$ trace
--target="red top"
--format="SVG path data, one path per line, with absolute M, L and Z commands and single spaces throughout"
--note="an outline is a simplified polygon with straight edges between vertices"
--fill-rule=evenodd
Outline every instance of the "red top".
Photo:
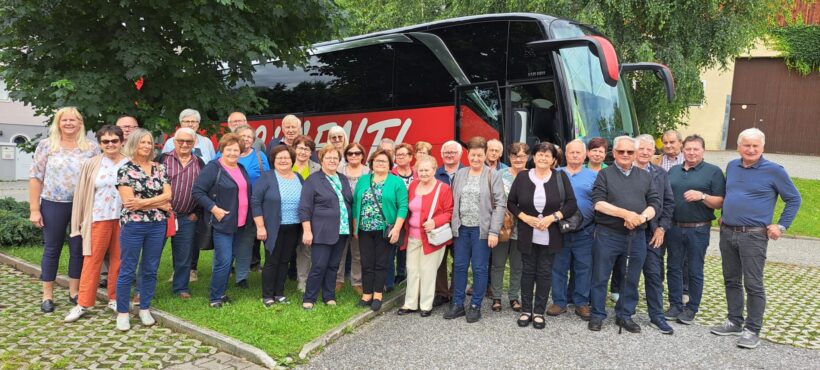
M 436 186 L 441 186 L 437 204 L 434 209 L 433 218 L 436 228 L 450 223 L 453 212 L 453 202 L 452 191 L 450 187 L 442 182 L 436 180 Z M 422 202 L 420 214 L 422 224 L 426 223 L 432 204 L 436 187 L 431 192 L 422 196 Z M 436 251 L 441 248 L 452 243 L 452 240 L 442 245 L 437 246 L 429 244 L 426 232 L 421 232 L 421 241 L 423 246 L 424 254 L 429 254 Z M 419 183 L 418 178 L 410 184 L 408 191 L 408 199 L 412 199 L 416 196 L 415 191 Z M 406 239 L 400 249 L 405 250 L 407 245 Z M 407 219 L 417 216 L 409 213 Z M 409 228 L 408 223 L 406 222 L 404 227 Z

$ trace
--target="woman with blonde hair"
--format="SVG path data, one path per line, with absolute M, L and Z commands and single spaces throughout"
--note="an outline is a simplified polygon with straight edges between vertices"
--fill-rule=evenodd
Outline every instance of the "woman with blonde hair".
M 99 146 L 94 142 L 87 140 L 82 116 L 76 107 L 65 107 L 58 110 L 49 129 L 49 137 L 40 141 L 36 148 L 30 172 L 29 187 L 30 221 L 35 227 L 43 229 L 44 250 L 41 262 L 41 280 L 43 284 L 41 311 L 47 314 L 54 311 L 53 287 L 62 250 L 66 237 L 66 230 L 70 222 L 75 188 L 80 177 L 81 168 L 84 163 L 99 153 Z M 83 260 L 81 236 L 76 236 L 69 239 L 69 301 L 76 306 Z

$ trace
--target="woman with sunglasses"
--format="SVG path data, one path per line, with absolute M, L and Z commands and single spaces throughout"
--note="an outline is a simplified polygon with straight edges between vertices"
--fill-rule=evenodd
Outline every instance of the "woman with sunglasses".
M 120 266 L 120 230 L 119 219 L 122 203 L 116 186 L 118 170 L 129 160 L 120 152 L 124 137 L 123 131 L 119 127 L 112 125 L 105 125 L 96 132 L 97 141 L 103 149 L 103 153 L 85 162 L 81 170 L 74 198 L 71 221 L 71 236 L 82 236 L 84 261 L 80 281 L 77 306 L 72 307 L 64 322 L 73 322 L 85 314 L 95 303 L 101 268 L 105 255 L 109 256 L 108 307 L 116 312 L 116 284 Z
M 337 274 L 336 283 L 336 290 L 338 291 L 342 289 L 344 285 L 345 269 L 345 263 L 348 251 L 351 253 L 351 284 L 355 292 L 359 295 L 363 294 L 362 286 L 361 259 L 358 238 L 349 238 L 348 243 L 342 252 L 341 261 Z M 361 176 L 370 173 L 370 169 L 364 164 L 364 147 L 357 143 L 351 143 L 346 146 L 344 152 L 345 164 L 339 166 L 338 172 L 345 175 L 350 185 L 351 189 L 355 189 L 358 181 Z

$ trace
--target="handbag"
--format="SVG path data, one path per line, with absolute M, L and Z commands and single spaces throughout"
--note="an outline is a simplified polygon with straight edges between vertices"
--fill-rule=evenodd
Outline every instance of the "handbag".
M 449 223 L 446 224 L 427 232 L 426 233 L 429 244 L 436 246 L 442 245 L 452 240 L 453 236 L 452 229 Z M 438 184 L 433 200 L 427 220 L 431 220 L 438 200 L 441 184 Z
M 196 235 L 195 237 L 194 246 L 202 250 L 214 250 L 213 235 L 213 226 L 212 228 L 213 215 L 206 211 L 203 211 L 197 223 Z M 221 176 L 222 171 L 220 167 L 214 186 L 217 187 Z M 211 194 L 215 195 L 218 192 L 212 191 Z M 204 216 L 208 214 L 208 218 Z
M 512 233 L 513 228 L 515 225 L 515 220 L 513 216 L 510 212 L 505 210 L 503 222 L 499 231 L 498 238 L 499 242 L 506 242 L 510 240 Z M 488 182 L 489 194 L 491 201 L 491 208 L 495 211 L 495 201 L 493 195 L 492 184 L 491 179 L 493 173 L 491 169 L 487 176 Z
M 173 210 L 169 211 L 169 215 L 167 218 L 167 222 L 166 233 L 165 237 L 168 238 L 175 236 L 176 233 L 178 229 L 178 226 L 175 213 L 174 213 Z
M 580 230 L 583 219 L 580 211 L 576 209 L 576 212 L 568 217 L 565 217 L 559 221 L 559 228 L 561 233 L 569 233 L 574 232 Z M 566 195 L 564 187 L 563 180 L 560 176 L 567 176 L 561 171 L 557 171 L 559 175 L 557 182 L 559 192 L 559 196 L 561 197 L 560 207 L 563 208 L 564 202 L 566 198 Z
M 404 242 L 406 236 L 406 232 L 405 228 L 402 228 L 396 243 L 390 243 L 389 232 L 394 228 L 395 224 L 391 224 L 386 222 L 386 218 L 383 212 L 381 205 L 381 199 L 377 198 L 375 192 L 373 188 L 373 175 L 370 178 L 370 190 L 373 194 L 375 200 L 376 198 L 376 204 L 382 217 L 385 221 L 386 225 L 385 229 L 383 231 L 383 237 L 387 240 L 388 244 L 392 246 L 397 247 L 401 246 Z

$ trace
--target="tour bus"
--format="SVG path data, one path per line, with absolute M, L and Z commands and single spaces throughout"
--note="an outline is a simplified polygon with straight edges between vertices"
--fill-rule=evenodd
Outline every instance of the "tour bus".
M 327 131 L 337 124 L 345 129 L 351 142 L 358 142 L 370 151 L 385 137 L 400 143 L 431 142 L 438 158 L 442 143 L 454 139 L 462 143 L 477 135 L 501 140 L 505 145 L 518 141 L 532 145 L 544 141 L 562 145 L 575 138 L 587 139 L 598 136 L 610 139 L 620 135 L 637 135 L 638 126 L 628 87 L 620 77 L 625 71 L 652 70 L 666 85 L 668 99 L 674 97 L 674 83 L 667 67 L 653 63 L 619 64 L 611 43 L 592 28 L 572 21 L 539 14 L 514 13 L 473 16 L 440 21 L 316 44 L 309 51 L 309 63 L 293 69 L 270 62 L 257 65 L 252 88 L 267 102 L 261 114 L 248 117 L 258 136 L 266 141 L 281 136 L 279 125 L 285 114 L 294 114 L 302 120 L 304 133 L 313 137 L 318 146 L 327 143 Z

